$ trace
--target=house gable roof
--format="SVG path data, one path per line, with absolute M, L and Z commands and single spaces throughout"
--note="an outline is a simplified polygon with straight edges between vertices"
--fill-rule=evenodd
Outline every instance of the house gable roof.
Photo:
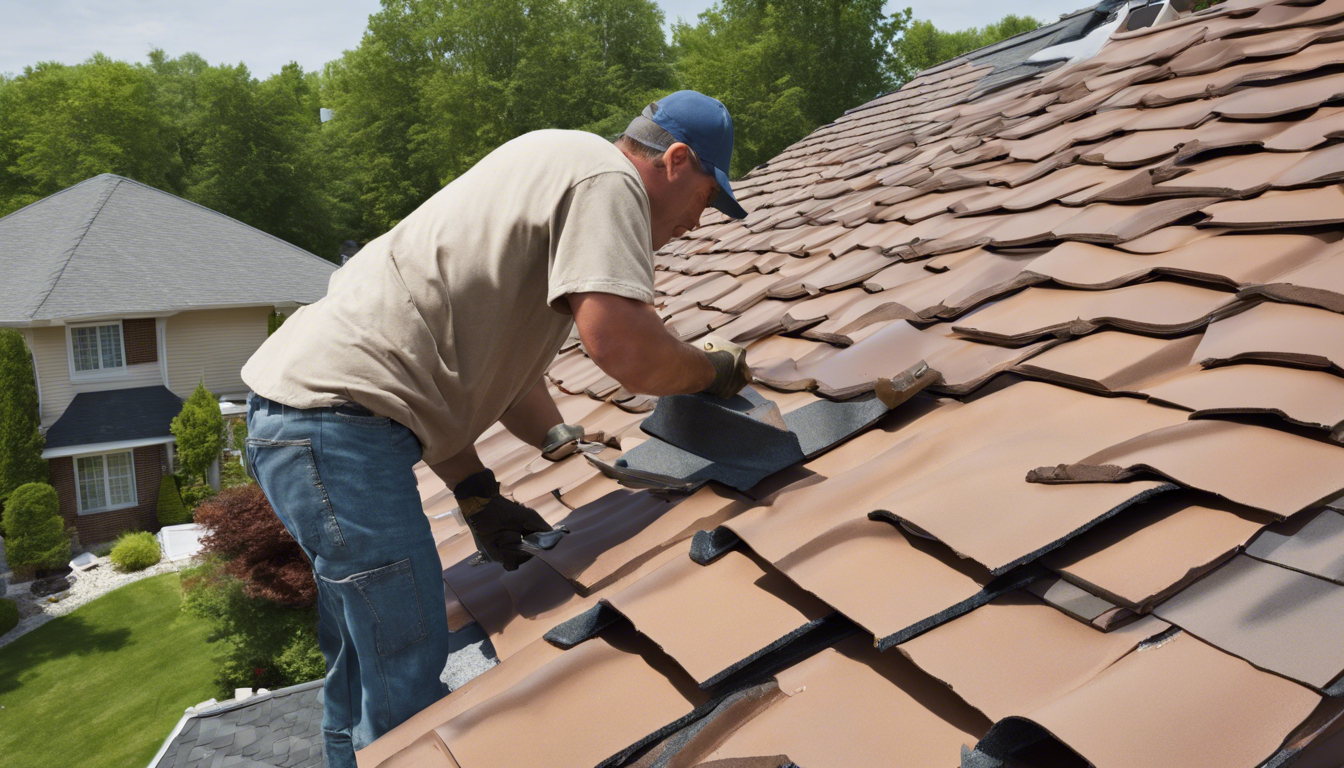
M 0 273 L 7 275 L 0 283 L 0 324 L 16 325 L 94 315 L 168 312 L 222 306 L 309 303 L 323 297 L 334 264 L 218 212 L 121 176 L 103 173 L 0 218 Z

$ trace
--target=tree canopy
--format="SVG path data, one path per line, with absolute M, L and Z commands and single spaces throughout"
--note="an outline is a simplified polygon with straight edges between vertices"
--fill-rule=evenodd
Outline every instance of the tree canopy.
M 735 118 L 736 148 L 731 175 L 739 176 L 848 110 L 900 85 L 924 68 L 1039 25 L 1034 19 L 1011 15 L 980 28 L 948 32 L 914 19 L 910 9 L 884 15 L 882 0 L 719 0 L 694 20 L 672 24 L 670 41 L 664 33 L 664 14 L 654 0 L 383 0 L 358 46 L 314 73 L 292 64 L 261 80 L 241 64 L 211 64 L 192 52 L 173 59 L 155 49 L 144 63 L 129 63 L 94 54 L 81 64 L 36 63 L 14 77 L 0 75 L 0 216 L 99 173 L 117 173 L 193 200 L 337 262 L 341 241 L 375 238 L 494 148 L 520 134 L 543 128 L 582 129 L 613 138 L 647 102 L 676 89 L 693 88 L 723 100 Z

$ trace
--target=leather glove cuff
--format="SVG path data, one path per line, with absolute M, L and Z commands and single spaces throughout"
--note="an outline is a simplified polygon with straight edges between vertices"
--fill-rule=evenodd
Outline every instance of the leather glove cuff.
M 488 499 L 500 493 L 500 486 L 491 470 L 485 469 L 459 482 L 453 489 L 454 496 L 460 502 L 466 499 L 473 498 Z
M 745 352 L 741 347 L 711 336 L 702 340 L 700 344 L 715 372 L 715 379 L 704 392 L 725 399 L 731 398 L 752 382 L 752 376 L 745 362 Z
M 546 433 L 542 450 L 543 457 L 549 460 L 555 461 L 577 452 L 579 442 L 584 438 L 585 432 L 582 426 L 561 423 L 553 427 Z

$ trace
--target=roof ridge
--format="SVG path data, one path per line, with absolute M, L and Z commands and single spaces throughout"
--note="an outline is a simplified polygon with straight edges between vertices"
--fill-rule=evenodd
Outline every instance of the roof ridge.
M 52 278 L 41 300 L 29 313 L 29 318 L 35 317 L 38 312 L 50 297 L 63 275 L 74 254 L 117 187 L 127 179 L 113 174 L 101 174 L 89 180 L 98 179 L 105 175 L 115 180 L 104 193 L 95 210 L 69 249 L 63 254 L 63 258 L 56 273 Z
M 145 188 L 149 190 L 201 209 L 209 213 L 257 232 L 260 234 L 327 265 L 335 265 L 333 261 L 322 257 L 292 243 L 209 207 L 195 202 L 175 194 L 132 179 L 116 176 L 116 178 Z

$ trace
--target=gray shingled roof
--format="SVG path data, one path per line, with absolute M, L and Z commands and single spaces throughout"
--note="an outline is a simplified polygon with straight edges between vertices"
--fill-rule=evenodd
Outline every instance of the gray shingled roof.
M 136 440 L 169 436 L 171 420 L 181 411 L 182 400 L 163 386 L 154 386 L 80 393 L 75 396 L 60 418 L 53 424 L 46 434 L 45 448 L 50 449 L 79 445 Z
M 322 752 L 323 681 L 319 680 L 256 696 L 241 702 L 223 704 L 219 708 L 187 715 L 162 752 L 148 768 L 323 768 L 325 764 Z
M 126 178 L 103 173 L 0 218 L 0 322 L 2 326 L 91 315 L 157 312 L 217 306 L 311 303 L 323 296 L 335 264 L 212 210 Z

